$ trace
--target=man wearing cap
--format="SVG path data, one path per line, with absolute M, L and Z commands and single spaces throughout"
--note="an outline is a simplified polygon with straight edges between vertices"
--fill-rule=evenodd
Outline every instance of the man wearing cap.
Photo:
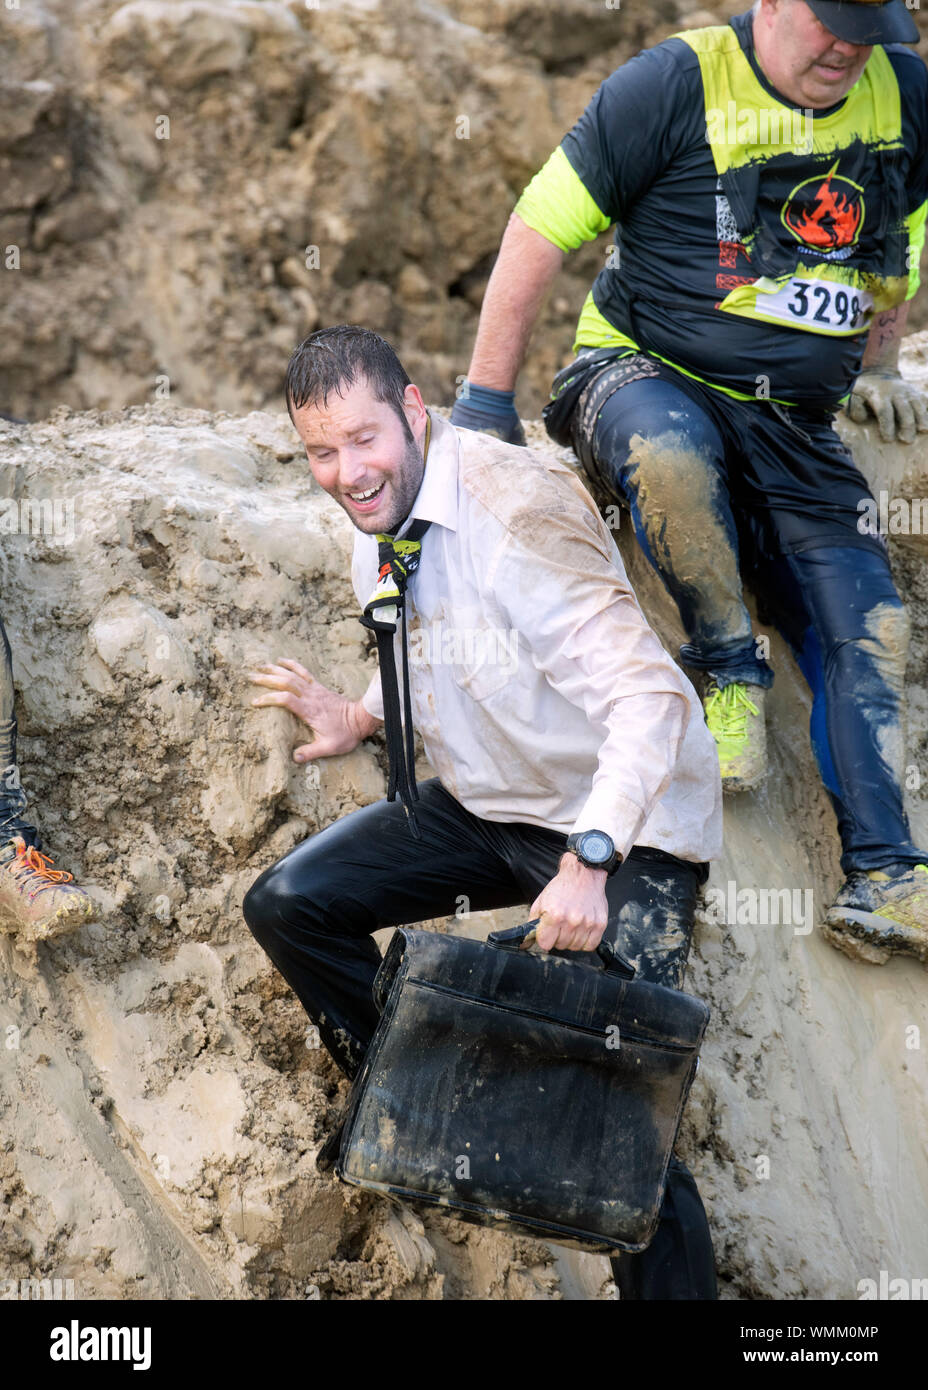
M 762 0 L 727 24 L 684 32 L 633 58 L 609 77 L 516 204 L 488 285 L 469 371 L 452 421 L 522 443 L 513 390 L 539 307 L 567 252 L 615 225 L 614 242 L 580 314 L 572 362 L 557 375 L 544 415 L 549 434 L 574 450 L 597 485 L 629 508 L 640 545 L 674 597 L 688 638 L 680 659 L 699 674 L 726 791 L 755 789 L 765 774 L 764 693 L 774 679 L 763 638 L 754 638 L 741 581 L 756 593 L 761 620 L 775 623 L 790 644 L 813 693 L 811 743 L 838 820 L 845 882 L 827 915 L 826 936 L 855 957 L 883 963 L 896 950 L 928 959 L 928 854 L 913 843 L 903 807 L 901 707 L 909 624 L 889 571 L 885 538 L 874 529 L 875 501 L 832 425 L 840 406 L 859 422 L 874 413 L 884 438 L 910 442 L 928 426 L 928 402 L 898 374 L 897 360 L 909 302 L 918 287 L 928 193 L 928 69 L 904 44 L 918 43 L 918 30 L 901 0 Z

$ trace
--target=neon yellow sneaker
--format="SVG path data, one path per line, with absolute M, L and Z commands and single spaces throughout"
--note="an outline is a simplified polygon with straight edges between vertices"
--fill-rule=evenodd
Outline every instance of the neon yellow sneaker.
M 0 850 L 0 931 L 16 933 L 21 940 L 32 941 L 49 939 L 83 925 L 93 917 L 94 902 L 85 891 L 77 886 L 69 872 L 50 868 L 52 859 L 27 843 L 22 835 L 14 835 Z
M 750 790 L 759 785 L 767 774 L 766 733 L 764 707 L 765 687 L 733 681 L 721 690 L 712 678 L 706 686 L 703 702 L 708 727 L 717 744 L 723 790 L 727 792 Z
M 928 964 L 928 864 L 897 864 L 869 871 L 858 871 L 849 875 L 828 912 L 823 927 L 823 936 L 835 947 L 854 959 L 884 965 L 894 952 L 913 955 Z

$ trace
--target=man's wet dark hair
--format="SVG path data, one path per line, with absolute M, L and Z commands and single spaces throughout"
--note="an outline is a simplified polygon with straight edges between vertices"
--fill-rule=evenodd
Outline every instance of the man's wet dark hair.
M 391 345 L 374 331 L 355 325 L 342 324 L 315 331 L 302 341 L 293 353 L 287 367 L 285 391 L 288 410 L 292 421 L 294 410 L 307 405 L 327 405 L 329 393 L 344 394 L 344 389 L 364 379 L 377 400 L 387 402 L 398 414 L 407 435 L 412 435 L 404 411 L 404 391 L 411 381 Z

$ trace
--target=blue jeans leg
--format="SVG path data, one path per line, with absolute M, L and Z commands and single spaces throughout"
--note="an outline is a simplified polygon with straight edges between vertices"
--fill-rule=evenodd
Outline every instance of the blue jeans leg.
M 738 536 L 726 479 L 724 440 L 711 415 L 671 382 L 652 378 L 627 383 L 606 399 L 593 424 L 592 451 L 601 483 L 614 495 L 627 500 L 639 545 L 676 602 L 689 642 L 680 649 L 683 664 L 707 671 L 722 687 L 736 680 L 770 686 L 773 670 L 757 653 L 750 616 L 744 603 L 739 568 Z
M 879 552 L 854 546 L 814 547 L 766 561 L 763 586 L 764 602 L 793 651 L 813 694 L 810 736 L 821 776 L 836 812 L 843 851 L 841 865 L 845 874 L 898 862 L 928 862 L 928 854 L 913 843 L 903 805 L 903 769 L 902 698 L 909 629 L 908 617 L 893 583 L 887 559 Z

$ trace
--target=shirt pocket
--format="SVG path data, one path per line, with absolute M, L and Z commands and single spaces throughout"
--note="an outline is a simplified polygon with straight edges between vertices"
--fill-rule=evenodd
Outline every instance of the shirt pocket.
M 506 689 L 512 682 L 520 660 L 525 655 L 520 650 L 518 634 L 515 630 L 491 624 L 479 613 L 462 621 L 459 616 L 454 627 L 446 629 L 443 635 L 444 657 L 448 664 L 451 677 L 458 689 L 475 701 L 482 702 Z

